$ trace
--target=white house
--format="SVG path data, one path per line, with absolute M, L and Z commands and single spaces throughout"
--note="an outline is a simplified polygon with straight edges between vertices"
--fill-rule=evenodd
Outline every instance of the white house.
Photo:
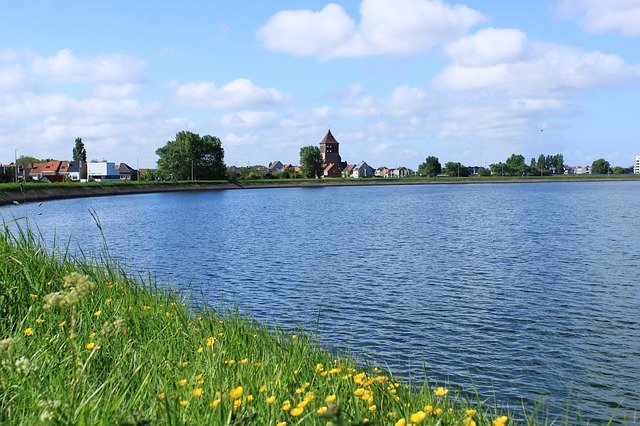
M 115 163 L 103 161 L 104 162 L 91 162 L 87 164 L 87 180 L 92 181 L 102 182 L 119 181 L 121 176 L 115 167 Z
M 634 162 L 633 171 L 634 174 L 640 174 L 640 155 L 636 155 L 634 158 Z
M 375 173 L 375 169 L 374 169 L 365 162 L 364 161 L 360 163 L 355 167 L 354 168 L 351 177 L 356 178 L 370 178 L 374 177 Z

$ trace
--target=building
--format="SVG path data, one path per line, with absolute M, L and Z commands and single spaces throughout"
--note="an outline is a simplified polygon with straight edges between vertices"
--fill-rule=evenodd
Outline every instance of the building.
M 132 168 L 125 163 L 121 163 L 114 168 L 118 171 L 120 180 L 124 180 L 137 181 L 138 179 L 138 170 Z
M 61 174 L 60 170 L 63 163 L 62 161 L 53 160 L 49 161 L 31 164 L 29 175 L 29 179 L 36 181 L 47 182 L 62 182 L 65 178 L 65 174 Z
M 63 161 L 60 168 L 59 173 L 66 177 L 66 180 L 73 181 L 77 181 L 86 180 L 87 176 L 87 163 L 82 161 Z
M 339 154 L 339 144 L 329 129 L 329 131 L 320 143 L 320 149 L 323 160 L 323 177 L 337 178 L 342 177 L 342 171 L 348 165 L 343 163 Z
M 356 178 L 370 178 L 374 177 L 375 173 L 375 169 L 374 169 L 365 162 L 363 161 L 357 165 L 353 170 L 351 177 Z
M 87 180 L 92 181 L 102 182 L 119 181 L 121 176 L 115 166 L 115 163 L 103 161 L 101 162 L 92 162 L 88 163 L 87 168 Z
M 636 174 L 640 174 L 640 155 L 636 155 L 634 158 L 633 169 L 633 173 Z
M 273 174 L 281 173 L 284 169 L 284 164 L 279 161 L 274 161 L 269 163 L 268 167 L 267 167 L 269 172 Z

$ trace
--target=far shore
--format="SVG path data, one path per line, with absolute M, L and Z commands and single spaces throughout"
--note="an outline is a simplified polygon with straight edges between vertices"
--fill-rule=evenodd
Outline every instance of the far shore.
M 16 204 L 74 198 L 152 193 L 214 190 L 227 190 L 267 188 L 286 188 L 309 187 L 388 185 L 432 185 L 455 184 L 493 184 L 526 183 L 581 182 L 608 181 L 640 181 L 640 175 L 621 175 L 619 176 L 577 176 L 527 177 L 520 178 L 506 177 L 443 178 L 365 179 L 321 179 L 317 180 L 307 179 L 248 181 L 241 181 L 237 183 L 220 181 L 214 182 L 166 182 L 152 183 L 130 182 L 102 184 L 98 183 L 56 184 L 0 184 L 0 205 Z

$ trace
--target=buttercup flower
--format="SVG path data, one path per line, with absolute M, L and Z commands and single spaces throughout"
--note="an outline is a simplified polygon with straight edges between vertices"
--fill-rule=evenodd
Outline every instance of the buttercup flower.
M 269 404 L 269 405 L 274 403 L 276 399 L 276 397 L 272 395 L 273 396 L 271 396 L 266 399 L 266 403 Z
M 24 336 L 32 336 L 33 334 L 33 329 L 29 327 L 27 329 L 26 327 L 23 331 Z
M 235 400 L 241 397 L 243 393 L 243 388 L 242 386 L 238 386 L 230 391 L 229 394 L 231 398 Z
M 508 417 L 506 416 L 502 416 L 493 420 L 493 426 L 505 426 L 508 420 Z
M 296 417 L 302 414 L 304 410 L 302 407 L 296 407 L 290 411 L 290 415 L 294 417 Z
M 331 403 L 335 401 L 336 399 L 336 395 L 332 394 L 333 395 L 329 395 L 325 398 L 325 402 L 327 403 Z
M 442 397 L 446 395 L 449 392 L 448 389 L 446 389 L 442 387 L 439 387 L 434 390 L 434 394 L 437 396 Z
M 410 419 L 412 423 L 418 424 L 425 420 L 425 419 L 427 415 L 424 411 L 418 411 L 410 416 Z

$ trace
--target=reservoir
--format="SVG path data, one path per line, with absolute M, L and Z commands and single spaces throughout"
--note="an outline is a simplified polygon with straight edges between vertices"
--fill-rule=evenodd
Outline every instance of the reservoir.
M 107 246 L 110 255 L 135 274 L 150 272 L 158 281 L 190 294 L 195 303 L 202 301 L 219 308 L 237 309 L 265 323 L 296 332 L 305 329 L 330 351 L 349 352 L 364 364 L 389 368 L 397 375 L 420 385 L 426 376 L 432 384 L 477 391 L 482 400 L 512 409 L 517 414 L 541 405 L 554 417 L 567 415 L 575 421 L 600 423 L 611 418 L 633 424 L 640 421 L 640 181 L 590 182 L 285 188 L 169 193 L 74 199 L 0 207 L 1 219 L 26 218 L 20 222 L 38 230 L 48 243 L 87 253 Z

